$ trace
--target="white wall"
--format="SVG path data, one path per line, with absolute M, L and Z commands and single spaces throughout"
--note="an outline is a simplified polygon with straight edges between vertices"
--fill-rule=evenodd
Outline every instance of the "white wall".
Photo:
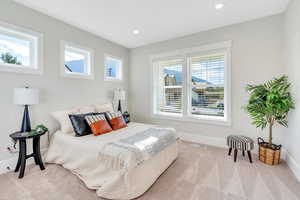
M 114 88 L 121 88 L 128 89 L 128 49 L 74 27 L 30 9 L 17 4 L 9 0 L 0 0 L 0 20 L 9 23 L 21 26 L 44 34 L 44 71 L 43 75 L 33 75 L 12 73 L 0 72 L 0 109 L 1 113 L 0 118 L 0 161 L 11 157 L 11 155 L 4 150 L 9 141 L 9 134 L 20 129 L 20 123 L 22 116 L 23 109 L 13 104 L 13 89 L 16 87 L 22 87 L 27 86 L 40 89 L 41 93 L 41 103 L 30 108 L 30 113 L 32 121 L 32 126 L 42 123 L 54 130 L 58 126 L 48 114 L 53 111 L 68 108 L 74 106 L 91 104 L 112 101 Z M 95 80 L 91 80 L 64 78 L 59 75 L 60 53 L 60 40 L 64 40 L 86 47 L 93 49 L 95 53 Z M 124 80 L 121 82 L 110 82 L 104 81 L 104 53 L 106 53 L 124 58 Z M 46 137 L 43 137 L 43 148 L 46 144 Z
M 267 136 L 267 130 L 263 131 L 257 129 L 252 125 L 248 116 L 241 107 L 246 104 L 248 96 L 245 91 L 246 83 L 257 84 L 281 75 L 285 72 L 282 63 L 282 30 L 283 14 L 273 16 L 253 21 L 221 28 L 184 37 L 132 49 L 130 53 L 130 80 L 129 85 L 130 89 L 131 105 L 130 109 L 134 120 L 141 122 L 153 123 L 165 126 L 175 127 L 177 131 L 191 134 L 196 138 L 203 137 L 208 141 L 215 141 L 206 137 L 212 137 L 216 139 L 224 139 L 228 134 L 237 133 L 241 133 L 249 136 L 255 138 L 259 135 Z M 194 123 L 166 120 L 157 120 L 151 118 L 151 82 L 150 78 L 151 66 L 149 62 L 149 56 L 151 55 L 174 50 L 219 42 L 228 40 L 232 40 L 232 122 L 232 126 L 229 127 L 199 123 Z M 283 143 L 284 129 L 280 127 L 276 127 L 274 131 L 275 134 L 274 143 Z
M 292 0 L 289 5 L 285 14 L 284 24 L 285 24 L 284 30 L 285 30 L 284 39 L 285 51 L 285 62 L 284 66 L 286 69 L 290 79 L 292 82 L 292 94 L 296 104 L 296 109 L 291 112 L 289 116 L 289 127 L 287 132 L 285 133 L 287 138 L 285 145 L 289 154 L 288 158 L 288 163 L 294 172 L 296 176 L 300 179 L 300 131 L 299 127 L 300 119 L 300 65 L 300 0 Z

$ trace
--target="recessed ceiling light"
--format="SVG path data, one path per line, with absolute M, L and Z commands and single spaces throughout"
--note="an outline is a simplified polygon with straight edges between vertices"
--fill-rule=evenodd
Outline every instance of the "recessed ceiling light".
M 141 32 L 138 30 L 133 30 L 132 34 L 133 33 L 135 35 L 139 34 Z
M 219 10 L 223 8 L 224 6 L 224 4 L 222 3 L 216 3 L 215 6 L 216 10 Z

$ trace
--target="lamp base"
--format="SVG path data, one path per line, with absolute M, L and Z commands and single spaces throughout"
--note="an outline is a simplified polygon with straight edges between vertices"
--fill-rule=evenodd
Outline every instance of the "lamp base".
M 120 101 L 119 99 L 118 106 L 118 112 L 119 110 L 122 114 L 122 112 L 121 99 Z
M 28 105 L 25 105 L 24 110 L 22 124 L 21 128 L 21 132 L 30 132 L 31 130 L 30 118 L 29 116 Z

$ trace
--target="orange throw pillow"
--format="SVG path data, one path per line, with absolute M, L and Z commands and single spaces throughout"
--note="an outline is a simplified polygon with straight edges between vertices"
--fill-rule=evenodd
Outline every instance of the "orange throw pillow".
M 100 135 L 106 133 L 111 132 L 112 130 L 112 129 L 108 123 L 107 121 L 101 120 L 103 121 L 98 121 L 90 124 L 90 126 L 94 136 Z
M 127 127 L 127 125 L 122 116 L 121 117 L 117 117 L 112 119 L 109 121 L 113 130 L 121 129 L 122 128 Z
M 117 112 L 106 112 L 106 115 L 113 130 L 121 129 L 122 128 L 127 127 L 127 125 L 123 117 L 121 112 L 119 111 Z
M 112 131 L 112 129 L 106 120 L 104 115 L 102 114 L 97 114 L 99 115 L 94 115 L 86 116 L 85 118 L 87 121 L 92 131 L 94 136 L 96 136 L 107 133 Z

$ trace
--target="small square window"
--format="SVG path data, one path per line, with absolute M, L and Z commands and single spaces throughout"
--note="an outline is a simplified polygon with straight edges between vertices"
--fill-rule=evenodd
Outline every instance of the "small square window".
M 106 55 L 105 58 L 105 80 L 121 80 L 122 78 L 122 60 L 119 58 L 114 57 L 112 56 Z
M 0 71 L 15 72 L 25 73 L 42 74 L 42 34 L 38 33 L 19 27 L 1 22 L 0 23 Z
M 93 54 L 92 50 L 85 48 L 79 47 L 79 46 L 64 42 L 62 42 L 63 62 L 61 70 L 62 76 L 70 77 L 75 78 L 82 78 L 93 79 L 93 69 L 92 60 Z

